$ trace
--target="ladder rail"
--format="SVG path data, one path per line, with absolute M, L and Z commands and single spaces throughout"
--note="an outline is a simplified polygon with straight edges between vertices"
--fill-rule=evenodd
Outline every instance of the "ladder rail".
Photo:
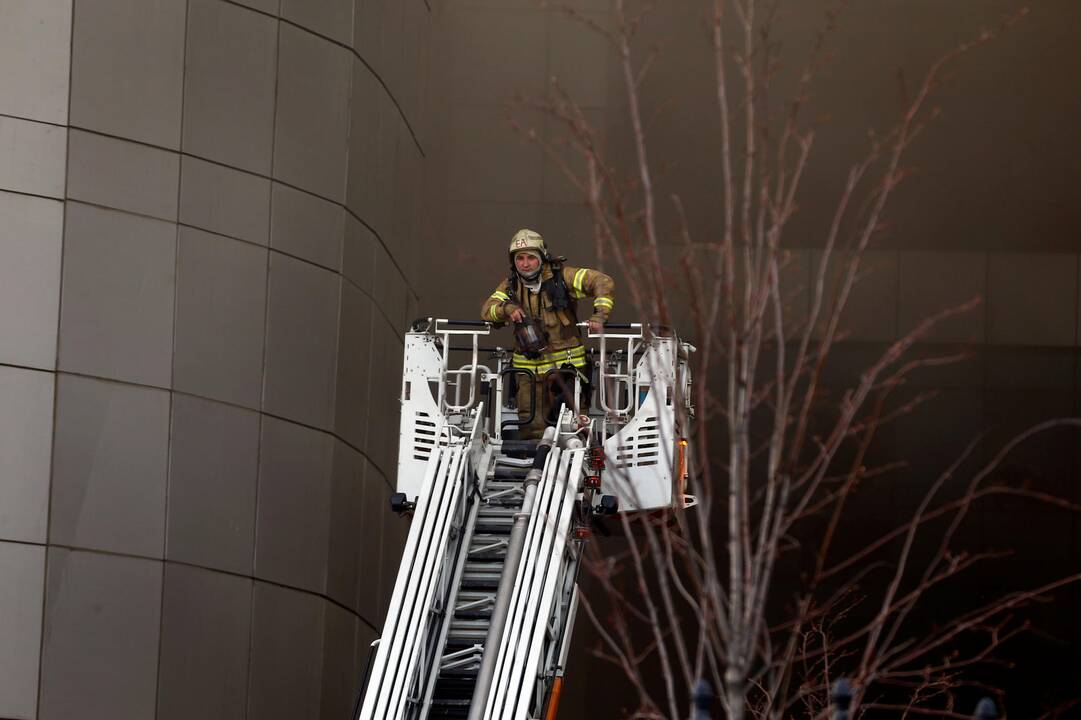
M 492 650 L 496 652 L 491 684 L 485 697 L 474 697 L 485 706 L 476 708 L 477 717 L 489 720 L 503 698 L 501 691 L 504 676 L 507 671 L 507 656 L 513 640 L 513 630 L 517 625 L 516 619 L 522 611 L 523 597 L 530 590 L 525 584 L 529 576 L 529 569 L 534 562 L 535 540 L 538 533 L 538 524 L 536 520 L 547 501 L 550 492 L 552 475 L 557 473 L 562 455 L 562 450 L 554 445 L 547 458 L 545 467 L 536 491 L 535 500 L 530 510 L 522 551 L 522 560 L 515 569 L 515 577 L 513 583 L 513 594 L 510 599 L 507 616 L 499 638 L 499 644 Z
M 408 590 L 403 580 L 411 575 L 413 568 L 419 559 L 418 548 L 420 544 L 422 532 L 432 514 L 431 509 L 434 504 L 431 493 L 435 477 L 445 459 L 444 449 L 438 449 L 428 463 L 422 485 L 423 501 L 418 498 L 418 506 L 407 539 L 393 592 L 371 675 L 372 684 L 368 686 L 358 717 L 365 720 L 374 719 L 377 704 L 383 693 L 383 684 L 387 677 L 387 666 L 390 661 L 390 643 L 382 642 L 383 638 L 394 637 L 398 629 L 401 617 L 405 609 L 403 602 Z
M 402 717 L 407 700 L 417 701 L 417 697 L 410 698 L 408 692 L 415 684 L 415 673 L 421 658 L 420 648 L 429 631 L 432 620 L 431 610 L 437 584 L 441 573 L 437 572 L 445 559 L 452 521 L 452 513 L 448 511 L 448 521 L 442 524 L 436 546 L 441 550 L 435 562 L 429 567 L 425 585 L 425 602 L 416 604 L 416 617 L 418 621 L 416 630 L 408 639 L 411 645 L 407 649 L 406 671 L 399 677 L 405 685 L 399 697 L 393 717 Z M 451 501 L 444 507 L 448 510 L 454 507 L 462 488 L 466 465 L 464 448 L 459 448 L 450 471 L 445 478 L 450 488 Z
M 562 614 L 562 633 L 551 645 L 549 655 L 546 659 L 547 666 L 553 669 L 558 674 L 562 674 L 567 662 L 570 646 L 569 640 L 576 620 L 579 598 L 579 589 L 577 583 L 577 576 L 580 570 L 580 556 L 574 555 L 570 561 L 572 567 L 565 580 L 564 587 L 561 592 L 559 609 Z M 567 549 L 573 553 L 572 548 Z
M 552 486 L 549 473 L 542 480 L 537 493 L 537 500 L 530 518 L 523 556 L 523 562 L 518 569 L 518 573 L 514 584 L 515 592 L 499 648 L 497 662 L 491 689 L 485 701 L 483 720 L 492 720 L 506 703 L 506 684 L 517 636 L 516 631 L 528 596 L 532 589 L 529 583 L 532 577 L 532 566 L 535 560 L 535 541 L 538 534 L 538 525 L 536 519 L 548 502 Z M 553 469 L 558 471 L 558 466 L 553 463 Z
M 464 446 L 458 445 L 440 449 L 430 463 L 423 487 L 428 491 L 422 494 L 407 540 L 382 636 L 391 640 L 380 645 L 372 675 L 375 686 L 368 688 L 359 716 L 363 720 L 382 720 L 389 717 L 400 717 L 409 681 L 408 672 L 409 660 L 401 667 L 407 645 L 412 646 L 423 630 L 430 602 L 428 595 L 435 570 L 444 554 L 443 544 L 451 517 L 447 509 L 452 503 L 456 491 L 461 491 L 460 482 L 445 482 L 450 473 L 461 467 Z
M 552 545 L 549 550 L 548 565 L 541 594 L 536 599 L 537 607 L 532 619 L 532 625 L 527 624 L 522 639 L 528 642 L 524 663 L 521 667 L 517 705 L 519 715 L 527 711 L 523 704 L 528 696 L 527 685 L 533 678 L 533 685 L 538 691 L 544 682 L 537 682 L 536 678 L 543 677 L 542 653 L 548 634 L 548 620 L 559 608 L 556 602 L 559 577 L 567 566 L 564 554 L 570 529 L 570 519 L 576 488 L 569 480 L 576 477 L 575 466 L 580 471 L 584 451 L 577 451 L 572 458 L 571 476 L 560 476 L 564 486 L 555 488 L 557 497 L 553 499 L 552 508 L 557 524 L 552 534 Z M 543 702 L 543 693 L 538 692 L 534 702 Z M 504 715 L 511 718 L 515 715 Z
M 454 518 L 450 527 L 450 536 L 447 543 L 448 551 L 441 564 L 437 566 L 436 589 L 430 604 L 429 612 L 432 616 L 429 622 L 437 623 L 438 627 L 434 629 L 429 626 L 421 636 L 421 644 L 417 651 L 419 659 L 418 671 L 414 672 L 410 686 L 412 690 L 408 698 L 410 702 L 410 717 L 420 714 L 432 666 L 438 667 L 440 663 L 439 654 L 443 646 L 444 629 L 448 624 L 448 610 L 452 616 L 457 588 L 459 557 L 462 552 L 462 538 L 467 532 L 473 506 L 472 498 L 469 492 L 461 492 L 457 496 L 451 510 Z M 469 468 L 466 455 L 463 461 L 466 474 Z M 453 544 L 453 553 L 449 550 Z M 430 672 L 423 672 L 426 667 Z
M 465 565 L 469 558 L 469 547 L 476 528 L 476 520 L 481 504 L 474 495 L 468 499 L 469 505 L 467 519 L 460 537 L 454 568 L 441 626 L 429 670 L 421 703 L 421 717 L 426 716 L 430 709 L 435 687 L 445 659 L 443 653 L 456 610 L 456 602 Z M 456 656 L 465 651 L 459 651 Z
M 463 569 L 468 558 L 468 548 L 479 503 L 473 502 L 470 512 L 470 524 L 467 530 L 463 532 L 455 563 L 454 574 L 443 615 L 437 641 L 429 663 L 427 676 L 424 681 L 424 689 L 420 705 L 422 718 L 429 711 L 437 680 L 446 658 L 443 653 L 456 610 L 456 601 Z
M 497 687 L 489 697 L 487 718 L 498 720 L 521 717 L 528 709 L 521 706 L 524 701 L 529 701 L 536 683 L 533 679 L 538 669 L 530 656 L 535 632 L 541 633 L 537 641 L 543 641 L 551 606 L 544 602 L 553 589 L 562 564 L 562 550 L 569 524 L 572 495 L 568 494 L 570 484 L 567 480 L 575 455 L 582 455 L 581 451 L 569 451 L 562 454 L 558 468 L 546 478 L 544 492 L 531 521 L 533 532 L 527 553 L 528 560 L 516 584 L 517 595 L 516 612 L 509 621 L 501 654 L 502 667 Z M 547 613 L 541 613 L 547 604 Z

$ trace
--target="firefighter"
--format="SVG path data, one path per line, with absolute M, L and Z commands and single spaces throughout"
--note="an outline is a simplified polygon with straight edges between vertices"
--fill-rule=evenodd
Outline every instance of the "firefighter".
M 513 366 L 531 371 L 535 374 L 536 409 L 532 423 L 521 428 L 520 438 L 541 437 L 546 424 L 554 420 L 552 414 L 558 411 L 545 388 L 566 374 L 581 373 L 584 381 L 588 383 L 587 363 L 577 317 L 579 301 L 591 296 L 593 312 L 588 322 L 591 333 L 600 332 L 613 307 L 614 281 L 607 275 L 595 270 L 564 265 L 564 258 L 551 256 L 541 235 L 529 229 L 521 229 L 512 238 L 509 249 L 511 275 L 500 283 L 481 308 L 481 319 L 500 325 L 509 322 L 515 323 L 515 342 Z M 518 375 L 517 403 L 519 416 L 522 421 L 529 416 L 531 391 L 525 375 Z

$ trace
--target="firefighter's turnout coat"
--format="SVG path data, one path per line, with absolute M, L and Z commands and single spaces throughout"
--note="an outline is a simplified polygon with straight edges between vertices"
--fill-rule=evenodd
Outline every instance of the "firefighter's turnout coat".
M 581 369 L 586 363 L 580 330 L 576 325 L 579 300 L 588 297 L 593 297 L 593 312 L 591 320 L 606 321 L 613 307 L 614 280 L 607 275 L 595 270 L 564 265 L 561 270 L 569 298 L 568 308 L 562 309 L 554 308 L 550 293 L 554 280 L 551 265 L 545 261 L 542 267 L 540 292 L 534 293 L 519 279 L 512 284 L 512 278 L 504 279 L 481 307 L 481 319 L 500 325 L 508 321 L 513 310 L 520 307 L 528 317 L 540 319 L 549 336 L 548 351 L 537 357 L 527 357 L 516 345 L 513 361 L 514 366 L 530 370 L 539 375 L 568 363 Z

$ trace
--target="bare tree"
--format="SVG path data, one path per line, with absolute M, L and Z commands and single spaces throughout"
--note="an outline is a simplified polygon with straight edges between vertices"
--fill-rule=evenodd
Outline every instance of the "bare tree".
M 787 279 L 785 241 L 819 126 L 809 112 L 810 85 L 827 60 L 827 44 L 845 2 L 827 14 L 781 116 L 771 111 L 770 91 L 781 68 L 778 45 L 771 40 L 776 7 L 758 0 L 713 0 L 704 14 L 712 48 L 715 103 L 720 137 L 717 235 L 693 238 L 680 196 L 658 197 L 656 160 L 649 155 L 650 120 L 640 90 L 660 50 L 639 50 L 639 33 L 656 3 L 615 0 L 610 26 L 566 3 L 557 8 L 592 29 L 614 50 L 622 78 L 635 162 L 622 173 L 577 101 L 554 83 L 549 96 L 517 102 L 510 121 L 545 149 L 581 193 L 590 211 L 599 256 L 619 266 L 634 308 L 653 323 L 668 324 L 675 305 L 688 304 L 696 324 L 694 418 L 684 418 L 695 431 L 690 485 L 700 502 L 693 510 L 622 519 L 627 551 L 590 559 L 604 601 L 585 603 L 603 641 L 598 653 L 619 665 L 637 691 L 635 718 L 685 717 L 691 689 L 700 677 L 713 681 L 729 718 L 824 717 L 831 683 L 843 672 L 854 682 L 852 715 L 878 708 L 902 716 L 962 717 L 952 699 L 972 665 L 988 661 L 1003 642 L 1025 627 L 1013 611 L 1081 578 L 1079 573 L 1036 588 L 1002 594 L 933 629 L 912 621 L 919 602 L 952 578 L 995 553 L 958 551 L 957 532 L 976 502 L 993 495 L 1025 496 L 1072 512 L 1080 508 L 1049 495 L 996 482 L 992 474 L 1015 447 L 1052 426 L 1081 425 L 1074 419 L 1049 420 L 1015 437 L 986 463 L 976 464 L 973 441 L 923 489 L 923 497 L 908 519 L 856 550 L 837 547 L 838 533 L 857 489 L 897 468 L 901 463 L 870 463 L 871 449 L 880 428 L 919 407 L 929 395 L 897 393 L 909 375 L 921 367 L 953 362 L 956 356 L 914 358 L 911 351 L 937 323 L 975 307 L 978 298 L 928 318 L 885 349 L 839 397 L 824 393 L 823 369 L 842 336 L 846 309 L 865 268 L 866 249 L 882 228 L 889 200 L 906 175 L 903 157 L 936 113 L 931 100 L 953 61 L 994 39 L 1025 14 L 1024 9 L 941 56 L 905 98 L 894 126 L 870 136 L 866 153 L 849 168 L 807 287 L 793 287 Z M 813 522 L 814 551 L 800 576 L 784 578 L 799 591 L 787 603 L 775 596 L 780 562 Z M 664 262 L 658 206 L 669 202 L 684 252 L 674 269 Z M 522 109 L 542 111 L 565 130 L 560 140 L 544 140 L 522 120 Z M 790 300 L 801 292 L 807 295 L 807 316 L 791 312 Z M 943 489 L 966 475 L 965 491 L 950 497 Z M 677 298 L 667 281 L 674 273 L 688 292 Z

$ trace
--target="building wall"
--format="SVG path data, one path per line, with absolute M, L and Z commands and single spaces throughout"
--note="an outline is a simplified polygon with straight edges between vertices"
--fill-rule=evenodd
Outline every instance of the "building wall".
M 425 74 L 430 11 L 424 0 L 10 0 L 0 4 L 0 329 L 0 718 L 346 718 L 395 574 L 406 527 L 386 511 L 396 458 L 397 402 L 403 331 L 417 304 L 418 208 L 426 161 Z

